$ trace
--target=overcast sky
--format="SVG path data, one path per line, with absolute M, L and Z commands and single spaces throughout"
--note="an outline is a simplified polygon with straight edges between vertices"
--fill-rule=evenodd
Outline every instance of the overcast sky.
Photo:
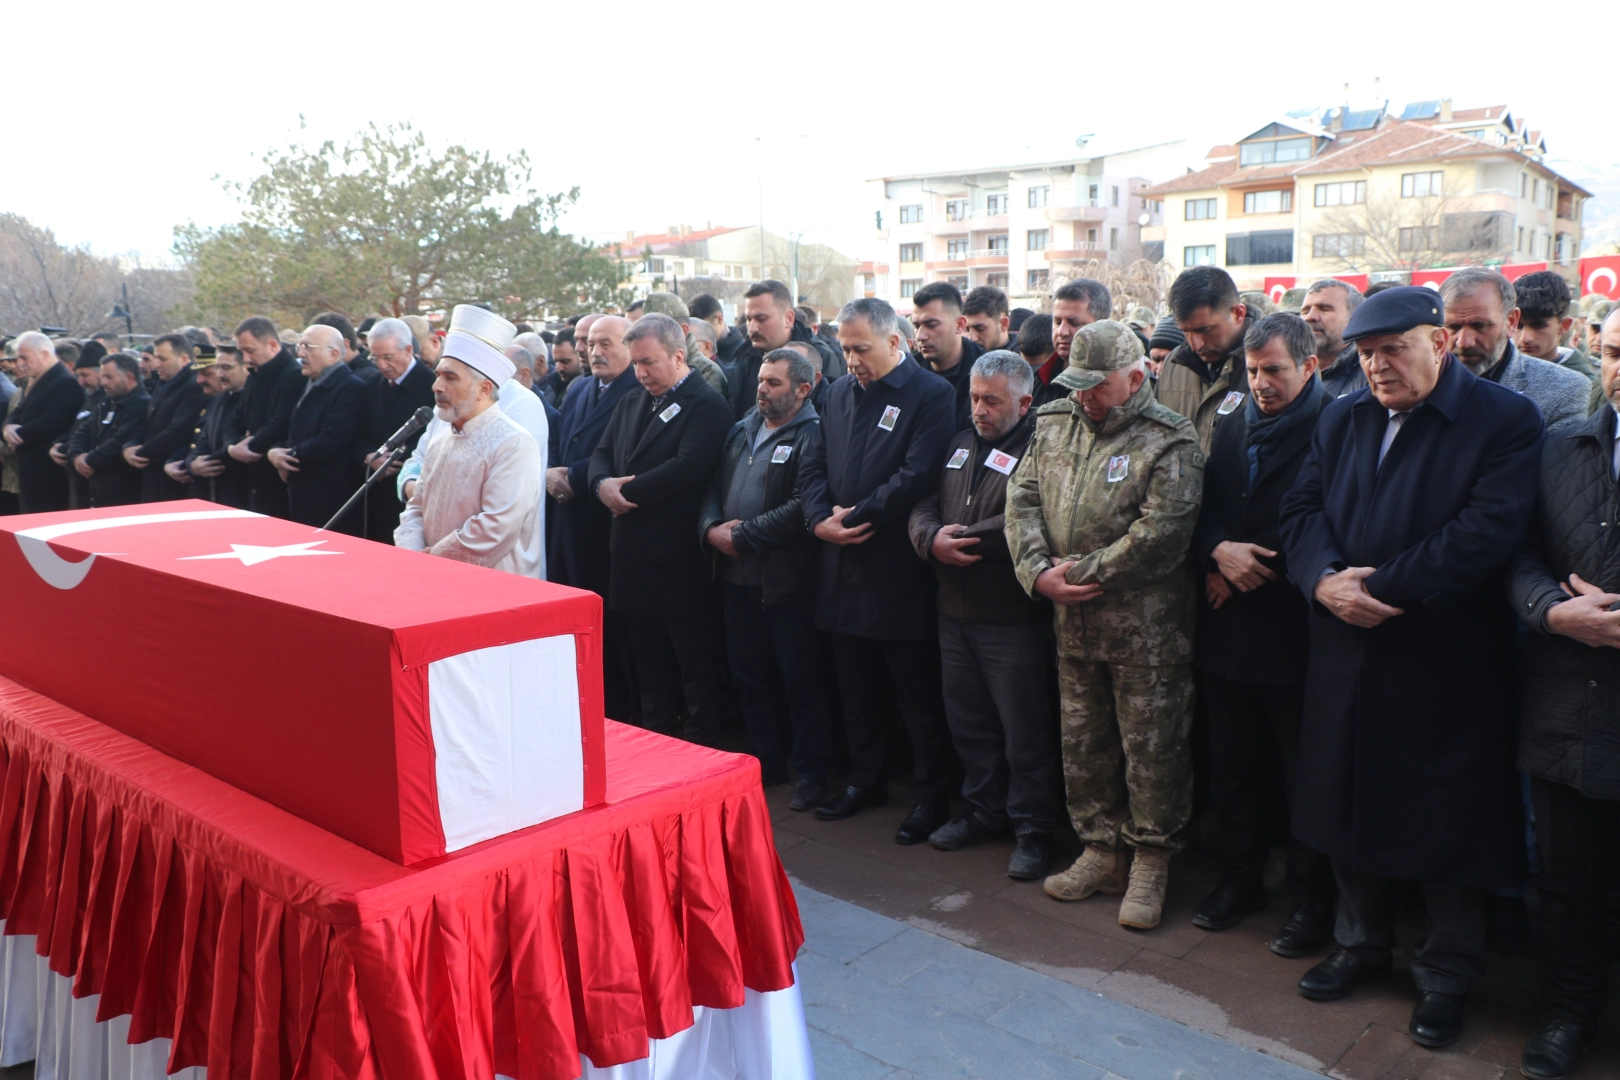
M 0 175 L 0 210 L 20 213 L 72 243 L 164 260 L 176 223 L 222 224 L 237 213 L 219 180 L 249 180 L 270 147 L 345 138 L 369 122 L 411 121 L 433 141 L 532 157 L 540 190 L 583 189 L 565 228 L 599 241 L 684 224 L 748 225 L 758 219 L 761 178 L 766 228 L 871 258 L 871 210 L 862 181 L 885 174 L 1072 154 L 1075 136 L 1092 132 L 1094 150 L 1188 137 L 1195 158 L 1297 106 L 1340 103 L 1347 80 L 1356 106 L 1384 96 L 1401 103 L 1450 95 L 1458 108 L 1504 103 L 1546 132 L 1550 153 L 1570 174 L 1619 168 L 1611 32 L 1620 27 L 1620 5 L 1606 2 L 1548 11 L 1546 31 L 1529 37 L 1505 6 L 1415 7 L 1409 3 L 1262 7 L 1212 4 L 934 3 L 506 3 L 360 5 L 300 0 L 248 5 L 57 3 L 7 4 L 6 168 Z M 1584 58 L 1548 59 L 1552 45 L 1587 48 Z

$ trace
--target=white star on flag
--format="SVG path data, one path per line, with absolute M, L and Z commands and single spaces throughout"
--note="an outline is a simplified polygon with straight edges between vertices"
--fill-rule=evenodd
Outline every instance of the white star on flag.
M 230 559 L 239 559 L 245 567 L 282 557 L 338 555 L 343 553 L 334 551 L 312 550 L 326 540 L 281 546 L 263 546 L 240 544 L 231 544 L 232 551 L 181 558 L 179 561 Z

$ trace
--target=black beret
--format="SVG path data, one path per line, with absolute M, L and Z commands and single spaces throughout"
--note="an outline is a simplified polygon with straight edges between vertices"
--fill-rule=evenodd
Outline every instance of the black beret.
M 1352 313 L 1342 338 L 1348 343 L 1364 337 L 1402 333 L 1421 325 L 1444 326 L 1443 303 L 1438 292 L 1422 286 L 1397 286 L 1367 297 Z

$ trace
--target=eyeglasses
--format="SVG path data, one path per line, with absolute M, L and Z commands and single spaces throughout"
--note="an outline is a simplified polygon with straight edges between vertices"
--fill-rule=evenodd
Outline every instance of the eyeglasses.
M 334 351 L 339 351 L 336 346 L 323 346 L 303 342 L 299 342 L 296 346 L 296 351 L 300 353 L 308 353 L 316 350 L 323 349 Z

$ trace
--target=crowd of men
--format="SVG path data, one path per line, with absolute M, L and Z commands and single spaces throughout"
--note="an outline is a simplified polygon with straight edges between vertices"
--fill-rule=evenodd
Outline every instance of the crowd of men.
M 289 345 L 268 318 L 246 318 L 231 335 L 187 328 L 130 353 L 108 334 L 78 345 L 25 333 L 6 362 L 5 487 L 23 512 L 197 497 L 323 526 L 370 473 L 384 474 L 333 528 L 597 592 L 605 600 L 604 681 L 608 715 L 711 745 L 738 714 L 767 783 L 792 783 L 790 807 L 832 821 L 887 804 L 895 719 L 909 742 L 910 791 L 895 841 L 950 850 L 1011 836 L 1008 873 L 1066 902 L 1119 895 L 1119 923 L 1146 932 L 1161 922 L 1171 861 L 1192 833 L 1196 771 L 1207 794 L 1204 835 L 1226 867 L 1192 921 L 1218 933 L 1267 907 L 1266 870 L 1284 850 L 1295 902 L 1270 947 L 1286 958 L 1329 954 L 1299 979 L 1305 997 L 1331 1001 L 1390 971 L 1398 902 L 1417 882 L 1430 925 L 1410 964 L 1419 994 L 1408 1029 L 1427 1048 L 1454 1042 L 1487 949 L 1523 933 L 1524 891 L 1535 869 L 1551 1005 L 1523 1057 L 1527 1076 L 1565 1077 L 1595 1036 L 1607 990 L 1609 910 L 1620 866 L 1620 311 L 1577 324 L 1563 278 L 1464 268 L 1433 289 L 1320 281 L 1298 294 L 1296 314 L 1239 291 L 1223 269 L 1199 266 L 1173 282 L 1165 315 L 1120 306 L 1103 283 L 1079 278 L 1054 290 L 1049 313 L 1011 312 L 1000 290 L 932 283 L 916 291 L 909 321 L 880 299 L 852 300 L 829 326 L 775 280 L 751 285 L 734 324 L 714 297 L 654 293 L 625 313 L 589 313 L 542 333 L 460 307 L 442 338 L 423 320 L 318 318 Z M 1073 864 L 1047 875 L 1064 816 L 1085 846 Z M 438 419 L 395 451 L 383 443 L 425 404 Z

